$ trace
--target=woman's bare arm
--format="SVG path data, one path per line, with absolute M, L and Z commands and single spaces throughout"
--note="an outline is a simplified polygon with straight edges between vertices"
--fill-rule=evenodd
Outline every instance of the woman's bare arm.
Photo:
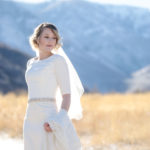
M 62 98 L 63 96 L 63 98 L 61 106 L 61 108 L 66 110 L 68 112 L 70 106 L 71 100 L 71 95 L 69 94 L 63 94 Z

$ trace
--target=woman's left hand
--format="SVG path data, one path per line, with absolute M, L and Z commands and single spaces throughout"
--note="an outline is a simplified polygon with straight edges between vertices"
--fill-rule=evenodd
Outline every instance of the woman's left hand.
M 52 132 L 52 130 L 49 124 L 50 123 L 45 122 L 43 126 L 44 126 L 44 129 L 48 132 Z

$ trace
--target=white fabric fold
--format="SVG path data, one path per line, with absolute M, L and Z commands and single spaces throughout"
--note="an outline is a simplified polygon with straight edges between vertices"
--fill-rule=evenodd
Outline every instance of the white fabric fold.
M 57 115 L 53 116 L 50 119 L 49 117 L 48 123 L 49 123 L 52 130 L 52 133 L 55 139 L 55 144 L 58 150 L 81 150 L 82 148 L 79 138 L 73 125 L 66 111 L 62 109 L 61 109 Z

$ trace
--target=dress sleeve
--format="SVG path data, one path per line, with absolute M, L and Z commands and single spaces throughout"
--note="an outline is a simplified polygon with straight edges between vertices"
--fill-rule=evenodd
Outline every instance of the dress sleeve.
M 56 61 L 55 68 L 56 78 L 58 85 L 60 88 L 62 94 L 69 94 L 71 93 L 70 78 L 68 66 L 66 61 L 65 58 L 61 57 L 58 57 L 60 58 Z

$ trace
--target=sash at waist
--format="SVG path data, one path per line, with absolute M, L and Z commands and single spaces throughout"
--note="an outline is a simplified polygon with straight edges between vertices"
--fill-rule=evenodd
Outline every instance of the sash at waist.
M 35 102 L 48 102 L 48 101 L 52 102 L 56 102 L 56 99 L 54 98 L 30 98 L 29 100 L 28 98 L 28 103 Z

